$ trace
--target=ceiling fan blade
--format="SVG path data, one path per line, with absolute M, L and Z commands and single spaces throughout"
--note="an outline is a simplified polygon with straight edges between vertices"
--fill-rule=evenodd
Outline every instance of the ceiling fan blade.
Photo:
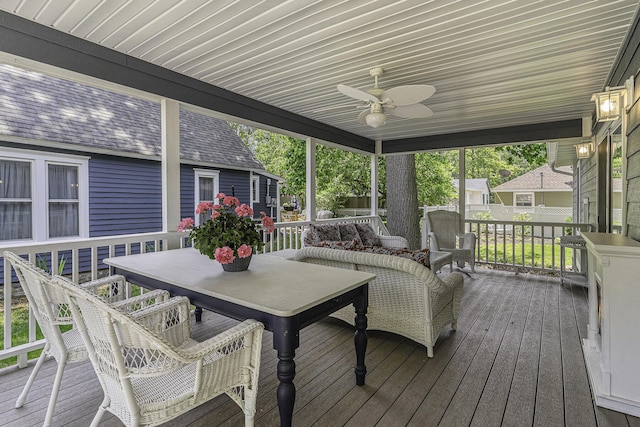
M 340 84 L 341 85 L 337 85 L 337 89 L 343 94 L 352 98 L 358 99 L 359 100 L 375 102 L 379 102 L 379 99 L 372 95 L 364 91 L 344 85 Z
M 384 100 L 390 99 L 394 105 L 399 106 L 409 105 L 418 103 L 432 96 L 436 90 L 434 86 L 428 85 L 407 85 L 388 89 L 384 91 L 380 98 Z
M 434 114 L 432 110 L 428 107 L 422 104 L 416 103 L 416 104 L 397 106 L 398 107 L 388 109 L 388 112 L 392 115 L 399 117 L 406 118 L 423 118 L 430 117 Z
M 369 109 L 365 109 L 358 115 L 357 119 L 360 124 L 366 125 L 366 117 L 369 113 L 370 111 Z

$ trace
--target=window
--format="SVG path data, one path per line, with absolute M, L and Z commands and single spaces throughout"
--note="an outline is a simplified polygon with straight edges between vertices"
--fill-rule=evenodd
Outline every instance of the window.
M 534 205 L 534 194 L 532 193 L 514 193 L 514 206 L 519 207 L 533 207 Z
M 219 171 L 195 169 L 195 207 L 201 202 L 215 202 L 215 197 L 219 192 Z M 199 226 L 206 219 L 203 213 L 196 218 L 196 222 Z
M 88 162 L 86 158 L 73 156 L 63 156 L 31 151 L 2 149 L 0 153 L 0 241 L 24 240 L 43 241 L 59 238 L 88 237 Z
M 251 199 L 252 203 L 260 203 L 260 177 L 252 174 L 251 179 Z
M 79 185 L 78 166 L 55 164 L 48 164 L 48 213 L 49 237 L 53 238 L 58 237 L 79 236 Z
M 31 179 L 32 163 L 27 161 L 0 160 L 0 240 L 4 241 L 9 240 L 19 240 L 32 238 L 33 233 L 32 228 L 32 216 L 33 206 L 31 194 Z

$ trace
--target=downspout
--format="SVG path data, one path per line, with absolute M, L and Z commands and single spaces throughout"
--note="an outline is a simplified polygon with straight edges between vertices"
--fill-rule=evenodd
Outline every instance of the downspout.
M 573 172 L 568 172 L 559 170 L 555 168 L 555 161 L 553 161 L 552 163 L 551 161 L 550 167 L 552 171 L 557 173 L 566 175 L 574 177 L 573 176 Z

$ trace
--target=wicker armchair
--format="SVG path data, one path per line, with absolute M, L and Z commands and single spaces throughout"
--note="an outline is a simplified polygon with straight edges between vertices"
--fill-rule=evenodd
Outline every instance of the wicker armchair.
M 426 346 L 428 357 L 433 357 L 433 348 L 442 329 L 449 324 L 455 331 L 463 288 L 463 276 L 459 273 L 452 273 L 442 280 L 425 266 L 411 259 L 395 256 L 353 251 L 314 247 L 307 247 L 297 251 L 296 260 L 306 262 L 374 273 L 377 277 L 369 284 L 368 329 L 388 331 L 411 339 Z M 332 316 L 353 324 L 353 308 L 347 307 L 336 312 Z
M 137 312 L 135 317 L 120 311 L 62 277 L 54 277 L 53 285 L 67 294 L 69 305 L 89 353 L 90 359 L 102 386 L 105 396 L 91 425 L 96 426 L 106 411 L 113 413 L 127 426 L 157 425 L 168 421 L 225 392 L 245 413 L 245 425 L 252 427 L 255 415 L 263 326 L 255 320 L 248 320 L 204 342 L 192 340 L 189 301 L 186 297 L 174 297 L 167 301 Z
M 30 389 L 43 363 L 48 356 L 52 356 L 57 361 L 58 366 L 44 422 L 44 426 L 49 426 L 53 416 L 63 373 L 67 363 L 73 363 L 87 360 L 88 354 L 84 345 L 78 329 L 74 328 L 64 333 L 60 331 L 60 326 L 73 325 L 73 317 L 70 311 L 64 295 L 51 286 L 51 276 L 16 254 L 5 250 L 3 255 L 12 265 L 29 303 L 31 309 L 44 335 L 46 344 L 15 405 L 16 408 L 23 407 Z M 121 310 L 132 312 L 169 298 L 168 291 L 155 291 L 128 299 L 124 299 L 126 282 L 123 276 L 112 276 L 79 285 L 90 292 L 100 296 L 113 304 Z
M 452 262 L 456 262 L 460 268 L 464 268 L 465 262 L 469 264 L 472 272 L 475 272 L 475 255 L 476 237 L 474 233 L 461 233 L 460 217 L 457 212 L 442 210 L 435 210 L 437 211 L 428 212 L 425 218 L 429 237 L 429 248 L 433 251 L 448 252 L 452 253 Z

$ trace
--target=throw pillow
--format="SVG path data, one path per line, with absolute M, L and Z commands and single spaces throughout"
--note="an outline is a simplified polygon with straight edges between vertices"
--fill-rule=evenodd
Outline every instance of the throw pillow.
M 341 240 L 339 230 L 336 224 L 310 224 L 310 231 L 311 239 L 316 242 L 325 240 L 330 241 L 337 241 Z
M 356 223 L 355 226 L 358 232 L 358 234 L 364 246 L 381 246 L 380 240 L 370 224 L 366 223 Z
M 359 235 L 355 224 L 351 223 L 345 224 L 338 224 L 340 235 L 340 240 L 347 241 L 351 241 L 355 240 L 357 245 L 362 245 L 362 241 Z

